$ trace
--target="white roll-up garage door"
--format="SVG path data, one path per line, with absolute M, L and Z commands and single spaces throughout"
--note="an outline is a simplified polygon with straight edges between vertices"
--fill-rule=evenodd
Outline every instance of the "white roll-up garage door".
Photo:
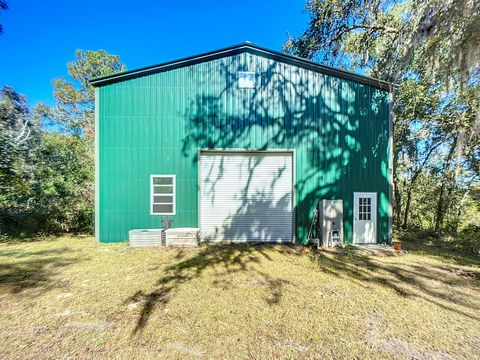
M 293 217 L 292 213 L 293 191 L 293 169 L 291 153 L 271 152 L 202 152 L 200 160 L 200 220 L 202 240 L 216 242 L 222 241 L 243 242 L 291 242 L 293 233 Z

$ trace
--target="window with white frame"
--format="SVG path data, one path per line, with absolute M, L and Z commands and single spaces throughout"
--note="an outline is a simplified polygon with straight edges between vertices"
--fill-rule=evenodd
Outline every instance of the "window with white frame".
M 151 175 L 151 198 L 150 209 L 151 215 L 175 215 L 175 192 L 175 181 L 176 183 L 175 175 Z
M 244 89 L 254 89 L 255 87 L 255 74 L 254 72 L 246 71 L 239 71 L 238 74 L 238 82 L 239 88 Z
M 371 220 L 371 198 L 369 197 L 360 197 L 359 200 L 358 208 L 359 220 Z

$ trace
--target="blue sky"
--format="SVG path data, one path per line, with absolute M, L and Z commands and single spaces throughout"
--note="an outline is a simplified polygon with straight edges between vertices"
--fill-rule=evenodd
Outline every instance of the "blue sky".
M 292 1 L 256 0 L 231 1 L 169 0 L 108 1 L 98 0 L 31 1 L 8 0 L 9 10 L 0 13 L 0 22 L 4 27 L 4 32 L 0 37 L 0 85 L 6 84 L 14 87 L 17 91 L 26 95 L 32 105 L 40 101 L 53 104 L 51 80 L 59 76 L 66 76 L 66 63 L 72 59 L 75 49 L 103 49 L 114 54 L 118 54 L 129 69 L 145 66 L 220 48 L 248 40 L 256 44 L 279 51 L 288 34 L 299 35 L 307 24 L 308 18 L 304 11 L 305 4 L 303 0 Z

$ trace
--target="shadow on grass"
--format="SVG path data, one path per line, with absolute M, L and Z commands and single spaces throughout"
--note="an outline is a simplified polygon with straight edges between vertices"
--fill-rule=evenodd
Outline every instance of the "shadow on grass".
M 143 305 L 132 335 L 141 332 L 148 322 L 152 313 L 158 305 L 165 305 L 170 301 L 178 287 L 201 276 L 206 270 L 215 268 L 216 272 L 212 285 L 228 292 L 234 284 L 223 276 L 243 272 L 247 272 L 255 277 L 254 286 L 262 286 L 266 291 L 265 303 L 271 307 L 281 303 L 285 285 L 292 283 L 286 279 L 272 276 L 262 270 L 261 262 L 265 260 L 278 261 L 269 256 L 275 252 L 292 257 L 307 257 L 317 266 L 311 271 L 318 271 L 336 278 L 345 279 L 363 287 L 379 286 L 391 289 L 401 297 L 414 298 L 429 302 L 441 308 L 475 320 L 479 320 L 480 302 L 474 295 L 480 290 L 480 272 L 469 268 L 468 272 L 459 273 L 457 267 L 442 263 L 426 263 L 412 259 L 405 261 L 403 257 L 390 258 L 386 262 L 384 257 L 369 256 L 353 250 L 336 251 L 313 251 L 305 247 L 293 245 L 239 245 L 225 244 L 204 246 L 190 257 L 185 250 L 179 250 L 176 256 L 176 262 L 165 269 L 159 269 L 163 274 L 158 280 L 153 290 L 149 292 L 138 291 L 126 300 L 124 303 L 141 302 Z M 290 266 L 286 262 L 283 266 Z
M 384 262 L 377 257 L 348 252 L 331 253 L 319 252 L 312 252 L 311 259 L 317 264 L 319 269 L 338 278 L 343 278 L 356 283 L 361 286 L 369 286 L 373 284 L 392 289 L 401 297 L 416 298 L 432 303 L 446 310 L 454 312 L 475 320 L 479 320 L 480 303 L 475 295 L 480 289 L 480 271 L 458 272 L 458 268 L 440 264 L 395 261 Z
M 415 233 L 409 232 L 396 232 L 396 238 L 402 241 L 402 247 L 407 251 L 419 254 L 441 258 L 459 265 L 480 267 L 480 253 L 478 253 L 480 247 L 480 243 L 474 239 L 465 240 L 459 237 L 447 237 L 424 232 Z
M 146 325 L 152 313 L 157 305 L 168 303 L 173 294 L 180 285 L 188 282 L 202 275 L 207 269 L 218 268 L 223 269 L 223 273 L 217 274 L 217 278 L 213 281 L 213 285 L 225 290 L 229 290 L 229 284 L 219 279 L 221 275 L 233 274 L 247 271 L 260 277 L 259 285 L 264 286 L 268 292 L 265 302 L 272 307 L 281 301 L 284 285 L 289 282 L 280 278 L 275 278 L 264 272 L 258 270 L 251 266 L 263 260 L 272 260 L 269 254 L 272 250 L 282 253 L 292 252 L 288 246 L 284 246 L 264 244 L 260 245 L 243 244 L 204 245 L 194 256 L 184 259 L 186 253 L 181 249 L 175 257 L 179 261 L 163 270 L 164 275 L 159 278 L 154 289 L 150 292 L 138 291 L 126 300 L 125 303 L 142 302 L 143 306 L 132 335 L 141 331 Z
M 65 286 L 65 283 L 54 278 L 63 268 L 86 259 L 78 256 L 67 256 L 73 251 L 65 246 L 64 248 L 34 251 L 22 250 L 0 250 L 0 292 L 20 293 L 25 290 L 30 289 L 35 289 L 43 292 L 53 288 Z

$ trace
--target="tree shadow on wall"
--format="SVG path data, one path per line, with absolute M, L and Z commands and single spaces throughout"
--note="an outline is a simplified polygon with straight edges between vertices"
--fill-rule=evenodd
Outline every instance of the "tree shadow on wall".
M 288 234 L 292 222 L 291 203 L 291 196 L 287 195 L 283 196 L 278 202 L 273 202 L 269 196 L 262 196 L 262 194 L 257 194 L 251 197 L 245 197 L 242 206 L 233 213 L 228 216 L 227 223 L 223 227 L 223 237 L 227 240 L 262 242 L 289 242 L 290 238 L 283 238 L 281 234 Z M 267 223 L 262 222 L 262 218 L 265 213 L 270 217 L 277 220 Z M 244 219 L 248 219 L 247 224 Z
M 377 187 L 388 194 L 388 174 L 381 169 L 389 169 L 385 153 L 379 151 L 388 148 L 388 127 L 383 121 L 375 121 L 376 117 L 386 116 L 388 110 L 386 94 L 369 86 L 345 80 L 340 81 L 330 76 L 308 72 L 302 69 L 259 58 L 254 58 L 257 84 L 255 89 L 238 89 L 237 72 L 250 70 L 241 54 L 231 64 L 222 61 L 206 66 L 201 76 L 195 76 L 195 88 L 201 89 L 192 99 L 181 116 L 185 121 L 185 133 L 182 146 L 183 156 L 190 157 L 195 164 L 198 160 L 198 149 L 226 149 L 231 148 L 276 149 L 297 148 L 296 165 L 296 222 L 299 229 L 299 238 L 303 241 L 310 223 L 312 211 L 320 198 L 337 199 L 343 196 L 342 182 L 348 181 L 368 183 L 372 181 L 373 175 L 382 173 L 382 185 Z M 352 199 L 344 198 L 344 209 L 350 209 Z M 222 171 L 217 173 L 217 177 L 224 176 Z M 345 233 L 351 234 L 351 227 Z
M 267 158 L 260 156 L 245 158 L 237 157 L 237 161 L 245 164 L 246 169 L 237 169 L 235 184 L 231 184 L 230 177 L 223 179 L 224 166 L 238 166 L 237 162 L 231 163 L 223 157 L 202 168 L 206 172 L 204 184 L 202 191 L 202 214 L 209 214 L 213 217 L 202 226 L 203 240 L 209 242 L 221 241 L 240 242 L 289 242 L 292 238 L 292 213 L 293 193 L 284 186 L 289 186 L 290 178 L 284 178 L 289 174 L 286 163 L 277 169 L 270 169 L 271 163 L 264 164 Z M 217 196 L 221 198 L 223 203 L 230 204 L 227 208 L 216 208 L 215 200 Z M 270 175 L 266 176 L 266 168 Z M 266 214 L 269 219 L 264 219 Z M 281 159 L 287 162 L 291 160 Z

